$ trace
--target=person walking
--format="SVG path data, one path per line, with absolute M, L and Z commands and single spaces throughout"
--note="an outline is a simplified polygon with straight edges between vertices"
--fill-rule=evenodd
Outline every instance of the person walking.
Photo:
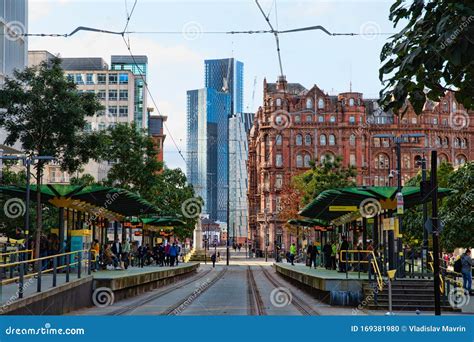
M 317 267 L 317 257 L 319 254 L 319 252 L 316 243 L 314 243 L 311 250 L 310 254 L 310 258 L 311 262 L 309 266 L 314 265 L 315 270 Z
M 138 249 L 137 251 L 138 253 L 139 263 L 139 267 L 142 268 L 144 267 L 146 255 L 147 255 L 147 251 L 146 247 L 142 244 Z
M 337 249 L 337 245 L 335 241 L 333 241 L 331 247 L 331 268 L 334 270 L 336 270 L 336 261 Z
M 124 263 L 124 268 L 127 270 L 130 264 L 130 244 L 128 240 L 129 239 L 126 239 L 122 247 L 122 260 Z
M 175 261 L 177 256 L 177 250 L 176 243 L 174 243 L 170 246 L 169 251 L 169 259 L 170 259 L 169 263 L 171 267 L 174 266 Z
M 291 265 L 295 266 L 294 265 L 294 260 L 296 255 L 297 249 L 296 251 L 296 247 L 294 243 L 292 243 L 290 247 L 290 257 Z
M 120 243 L 118 238 L 117 237 L 112 245 L 111 250 L 113 254 L 117 257 L 119 263 L 120 263 L 122 255 L 122 247 L 121 243 Z
M 176 259 L 176 266 L 180 265 L 179 264 L 179 260 L 181 253 L 181 247 L 178 242 L 177 244 L 176 242 L 176 254 L 177 252 Z
M 216 253 L 214 253 L 211 255 L 211 259 L 213 267 L 214 269 L 215 267 L 216 260 L 217 258 Z
M 166 244 L 164 248 L 165 256 L 164 262 L 165 266 L 169 266 L 170 262 L 170 253 L 169 255 L 170 248 L 171 246 L 169 242 L 166 242 Z
M 100 246 L 99 241 L 96 239 L 95 238 L 91 246 L 91 270 L 96 273 L 99 268 L 99 264 Z
M 332 250 L 331 246 L 327 240 L 324 246 L 322 251 L 324 256 L 324 261 L 325 267 L 327 270 L 331 269 L 331 258 Z
M 462 264 L 462 269 L 461 271 L 463 279 L 463 287 L 470 295 L 472 288 L 472 268 L 473 264 L 471 256 L 471 250 L 468 248 L 462 256 L 461 258 Z

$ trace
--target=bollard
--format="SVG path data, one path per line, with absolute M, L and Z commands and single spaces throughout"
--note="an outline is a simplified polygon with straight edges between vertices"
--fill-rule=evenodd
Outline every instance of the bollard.
M 19 285 L 18 296 L 20 299 L 23 298 L 23 292 L 24 274 L 24 264 L 20 264 L 19 269 Z
M 57 258 L 55 255 L 53 258 L 53 281 L 52 286 L 55 287 L 56 287 L 57 283 Z

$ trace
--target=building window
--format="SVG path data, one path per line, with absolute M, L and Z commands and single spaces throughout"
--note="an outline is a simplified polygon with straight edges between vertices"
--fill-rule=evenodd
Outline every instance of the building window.
M 455 148 L 459 148 L 461 144 L 461 139 L 459 138 L 455 138 L 454 142 L 454 146 Z
M 330 135 L 329 136 L 329 145 L 333 146 L 336 145 L 336 139 L 334 135 L 332 134 Z
M 118 94 L 117 90 L 109 90 L 108 97 L 109 101 L 115 101 L 117 100 L 117 96 Z
M 355 117 L 354 116 L 350 116 L 349 119 L 349 123 L 351 124 L 355 124 Z
M 110 108 L 109 106 L 108 112 L 110 117 L 116 117 L 117 115 L 117 107 L 115 106 L 111 106 Z
M 334 155 L 330 154 L 331 153 L 328 153 L 321 155 L 320 161 L 322 165 L 325 161 L 332 162 L 334 161 Z
M 301 122 L 301 118 L 300 115 L 296 115 L 294 121 L 295 119 L 295 123 L 300 123 Z
M 282 137 L 281 135 L 277 135 L 275 139 L 276 145 L 280 145 L 278 146 L 282 145 Z
M 270 144 L 270 139 L 268 135 L 265 135 L 264 140 L 265 146 L 269 146 Z
M 389 159 L 387 155 L 383 154 L 380 154 L 375 157 L 374 164 L 375 169 L 388 169 L 389 167 Z
M 99 110 L 96 112 L 96 116 L 98 117 L 105 116 L 105 110 L 101 109 L 103 110 Z
M 276 105 L 277 107 L 281 107 L 282 103 L 282 100 L 279 98 L 277 98 L 276 101 Z
M 75 83 L 79 85 L 83 85 L 84 83 L 82 74 L 76 74 L 75 77 Z
M 104 85 L 106 84 L 106 80 L 107 80 L 106 74 L 97 74 L 97 83 L 100 85 Z
M 355 134 L 351 134 L 350 139 L 349 137 L 350 146 L 355 146 L 356 141 L 356 137 Z
M 417 124 L 417 118 L 415 117 L 413 117 L 411 121 L 412 121 L 412 124 Z
M 440 136 L 439 136 L 437 137 L 436 138 L 436 144 L 438 147 L 442 145 L 442 140 Z
M 456 112 L 457 110 L 457 106 L 456 102 L 453 101 L 452 106 L 452 112 Z
M 106 98 L 106 91 L 104 90 L 100 90 L 97 92 L 97 96 L 99 100 L 105 100 Z
M 322 134 L 320 137 L 320 144 L 321 146 L 325 146 L 326 144 L 326 135 Z
M 73 82 L 75 81 L 74 79 L 74 75 L 72 74 L 67 74 L 67 75 L 66 77 L 69 82 Z
M 333 123 L 337 122 L 336 121 L 336 117 L 332 115 L 330 118 L 330 122 Z
M 113 74 L 109 74 L 109 84 L 117 84 L 118 82 L 118 75 L 115 73 L 111 73 Z
M 119 95 L 119 100 L 124 101 L 128 101 L 128 90 L 120 90 Z
M 440 154 L 437 159 L 438 163 L 438 165 L 441 165 L 443 163 L 448 162 L 447 156 L 443 154 Z
M 448 147 L 449 145 L 449 138 L 447 137 L 445 137 L 443 141 L 443 147 Z
M 403 160 L 402 158 L 403 162 L 402 167 L 406 169 L 410 169 L 411 165 L 410 156 L 405 154 L 404 156 L 403 154 Z
M 86 122 L 84 130 L 87 132 L 90 132 L 92 129 L 92 124 L 90 122 Z
M 119 109 L 119 116 L 122 117 L 128 117 L 128 106 L 120 106 Z
M 467 146 L 467 139 L 462 139 L 461 142 L 461 148 L 466 148 Z
M 275 188 L 277 189 L 281 189 L 283 185 L 283 175 L 281 174 L 276 174 L 275 183 Z
M 307 115 L 306 117 L 306 121 L 307 123 L 311 123 L 312 121 L 312 116 L 311 115 Z
M 276 167 L 282 167 L 283 165 L 283 160 L 282 155 L 281 153 L 277 153 L 276 155 L 276 159 L 275 163 Z
M 105 123 L 99 123 L 98 128 L 100 130 L 105 130 L 106 126 Z
M 444 101 L 446 102 L 443 102 L 443 111 L 447 112 L 448 110 L 448 102 Z
M 296 134 L 296 144 L 297 146 L 301 146 L 302 144 L 302 135 L 298 134 L 297 136 Z
M 129 79 L 128 74 L 124 73 L 120 73 L 122 74 L 119 74 L 119 83 L 122 84 L 128 84 Z
M 352 166 L 356 166 L 356 155 L 354 154 L 350 154 L 350 165 Z
M 301 154 L 298 154 L 296 158 L 296 166 L 300 168 L 303 167 L 303 158 Z
M 311 157 L 309 154 L 305 154 L 304 157 L 304 167 L 308 168 L 310 167 L 310 163 Z
M 276 209 L 275 207 L 276 211 L 276 212 L 280 213 L 282 210 L 281 200 L 281 196 L 276 196 L 275 199 Z
M 463 155 L 459 155 L 456 157 L 455 164 L 457 166 L 461 166 L 465 164 L 466 162 L 466 157 Z
M 349 100 L 349 106 L 354 106 L 355 102 L 354 104 L 354 100 L 355 99 L 351 98 Z
M 86 84 L 88 85 L 92 85 L 94 84 L 94 80 L 93 75 L 92 73 L 88 73 L 87 75 L 86 73 Z
M 265 207 L 269 212 L 271 209 L 271 204 L 270 197 L 271 196 L 267 195 L 265 197 Z
M 318 103 L 318 109 L 324 109 L 324 100 L 323 98 L 319 98 Z
M 438 118 L 433 118 L 432 122 L 434 126 L 435 125 L 438 125 Z
M 318 115 L 318 121 L 319 123 L 323 123 L 324 121 L 324 116 L 320 115 L 319 117 Z
M 312 142 L 312 139 L 310 134 L 306 134 L 308 135 L 305 135 L 305 144 L 306 146 L 310 146 Z
M 312 109 L 313 107 L 313 102 L 311 98 L 307 98 L 306 103 L 306 109 Z

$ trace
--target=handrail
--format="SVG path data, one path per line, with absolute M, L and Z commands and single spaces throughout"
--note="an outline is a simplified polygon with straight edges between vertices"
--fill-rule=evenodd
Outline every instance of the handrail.
M 0 264 L 0 268 L 6 268 L 18 265 L 27 263 L 31 263 L 44 260 L 51 259 L 55 257 L 59 257 L 64 256 L 81 253 L 88 252 L 90 251 L 86 248 L 85 250 L 81 250 L 70 252 L 52 255 L 50 256 L 42 257 L 28 260 L 18 261 L 13 263 L 5 264 Z
M 0 254 L 0 258 L 5 257 L 3 256 L 18 254 L 29 252 L 30 252 L 32 256 L 33 254 L 33 250 L 31 249 L 27 250 L 20 250 L 11 252 L 1 253 Z
M 347 258 L 343 258 L 343 253 L 348 253 L 346 254 L 353 253 L 365 253 L 368 255 L 374 252 L 371 250 L 340 250 L 339 253 L 339 260 L 348 263 L 368 263 L 368 261 L 366 260 L 348 260 Z
M 381 291 L 383 290 L 384 283 L 382 275 L 378 266 L 378 265 L 375 253 L 372 251 L 371 250 L 372 259 L 371 263 L 374 268 L 378 286 L 380 292 Z

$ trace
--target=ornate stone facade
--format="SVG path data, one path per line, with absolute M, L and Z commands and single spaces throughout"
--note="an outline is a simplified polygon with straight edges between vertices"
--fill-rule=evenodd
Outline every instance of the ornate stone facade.
M 278 217 L 283 192 L 293 176 L 309 169 L 311 160 L 318 163 L 324 158 L 332 158 L 338 155 L 342 156 L 344 164 L 357 167 L 357 183 L 361 185 L 396 185 L 397 158 L 394 144 L 390 139 L 374 137 L 379 134 L 391 134 L 396 136 L 413 133 L 423 133 L 425 138 L 409 138 L 402 145 L 402 183 L 416 175 L 421 167 L 417 162 L 424 155 L 429 160 L 429 150 L 437 149 L 440 161 L 448 161 L 456 166 L 474 158 L 474 113 L 464 111 L 449 92 L 440 103 L 427 102 L 421 116 L 417 116 L 410 107 L 403 118 L 384 112 L 379 108 L 375 99 L 364 99 L 362 93 L 352 92 L 341 93 L 336 96 L 329 95 L 315 85 L 309 91 L 297 83 L 287 83 L 284 77 L 280 77 L 276 84 L 264 82 L 263 106 L 255 114 L 254 124 L 249 135 L 249 158 L 248 162 L 249 182 L 249 237 L 257 249 L 264 250 L 266 240 L 272 252 L 275 240 L 287 249 L 294 238 L 284 228 L 284 223 Z

